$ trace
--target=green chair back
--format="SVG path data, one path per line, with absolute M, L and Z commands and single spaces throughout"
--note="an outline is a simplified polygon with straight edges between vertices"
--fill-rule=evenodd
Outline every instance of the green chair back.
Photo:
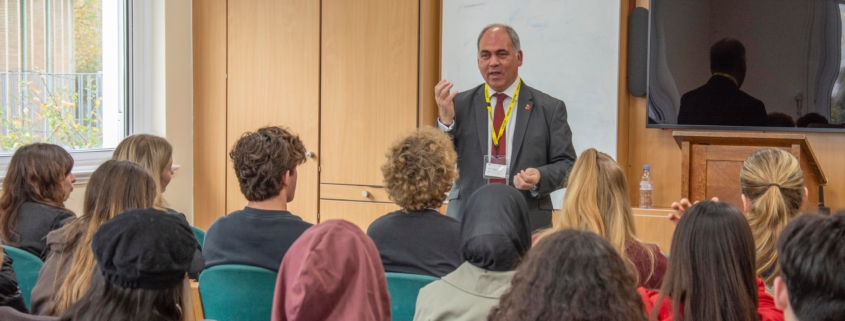
M 430 276 L 410 274 L 387 272 L 386 277 L 388 289 L 391 299 L 392 321 L 410 321 L 414 319 L 415 308 L 417 297 L 421 288 L 438 279 L 438 278 Z
M 17 279 L 18 285 L 22 293 L 22 296 L 27 307 L 30 308 L 30 302 L 31 292 L 36 283 L 39 274 L 44 262 L 40 260 L 40 258 L 26 251 L 13 247 L 5 245 L 2 245 L 5 254 L 12 258 L 13 262 L 13 266 Z
M 201 247 L 203 247 L 205 235 L 206 234 L 203 230 L 193 226 L 191 226 L 191 228 L 197 240 Z
M 262 268 L 243 265 L 221 265 L 208 268 L 201 272 L 199 279 L 199 290 L 205 319 L 221 321 L 238 320 L 254 320 L 259 321 L 270 320 L 277 274 L 276 272 Z

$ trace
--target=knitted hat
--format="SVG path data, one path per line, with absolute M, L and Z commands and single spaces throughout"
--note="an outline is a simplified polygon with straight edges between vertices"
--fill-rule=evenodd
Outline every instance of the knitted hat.
M 186 273 L 199 273 L 204 267 L 204 261 L 199 244 L 189 226 L 177 216 L 154 209 L 127 209 L 99 227 L 93 238 L 92 247 L 98 266 L 106 280 L 125 288 L 158 289 L 165 289 L 182 282 Z

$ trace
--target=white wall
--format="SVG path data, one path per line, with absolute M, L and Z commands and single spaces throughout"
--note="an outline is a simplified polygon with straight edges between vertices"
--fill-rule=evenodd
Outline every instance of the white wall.
M 151 54 L 149 75 L 150 89 L 150 121 L 148 132 L 166 137 L 174 148 L 174 163 L 180 167 L 173 178 L 164 195 L 171 208 L 186 214 L 190 223 L 193 220 L 193 75 L 191 30 L 192 26 L 191 0 L 148 0 L 150 7 L 150 48 Z M 77 185 L 65 205 L 78 214 L 82 213 L 82 202 L 86 185 Z

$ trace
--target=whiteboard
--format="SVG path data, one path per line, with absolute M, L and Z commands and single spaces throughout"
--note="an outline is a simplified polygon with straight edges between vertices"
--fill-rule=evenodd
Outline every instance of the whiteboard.
M 608 0 L 443 0 L 441 76 L 454 83 L 454 89 L 464 91 L 484 83 L 477 66 L 477 38 L 484 26 L 493 23 L 503 23 L 512 26 L 519 35 L 523 54 L 523 65 L 519 71 L 520 76 L 527 85 L 564 101 L 568 114 L 568 121 L 573 133 L 573 144 L 578 155 L 587 148 L 594 148 L 616 158 L 619 72 L 619 42 L 621 2 Z M 560 208 L 563 192 L 557 192 L 551 196 L 556 208 Z

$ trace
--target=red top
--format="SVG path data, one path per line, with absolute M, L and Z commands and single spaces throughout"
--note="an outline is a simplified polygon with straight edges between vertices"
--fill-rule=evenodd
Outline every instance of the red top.
M 760 317 L 759 321 L 784 321 L 783 312 L 776 308 L 773 297 L 766 293 L 764 284 L 760 278 L 757 278 L 758 292 L 758 314 Z M 660 295 L 658 291 L 649 290 L 642 288 L 637 289 L 643 300 L 645 308 L 645 312 L 650 316 Z M 668 297 L 664 297 L 664 300 L 657 317 L 657 321 L 673 321 L 672 308 L 672 302 Z
M 632 243 L 628 243 L 626 250 L 626 255 L 638 270 L 638 286 L 648 289 L 659 289 L 662 285 L 663 278 L 668 265 L 668 260 L 657 245 L 642 243 L 647 247 L 636 246 L 632 246 Z M 645 251 L 650 251 L 654 258 L 653 262 L 649 259 L 648 252 Z

